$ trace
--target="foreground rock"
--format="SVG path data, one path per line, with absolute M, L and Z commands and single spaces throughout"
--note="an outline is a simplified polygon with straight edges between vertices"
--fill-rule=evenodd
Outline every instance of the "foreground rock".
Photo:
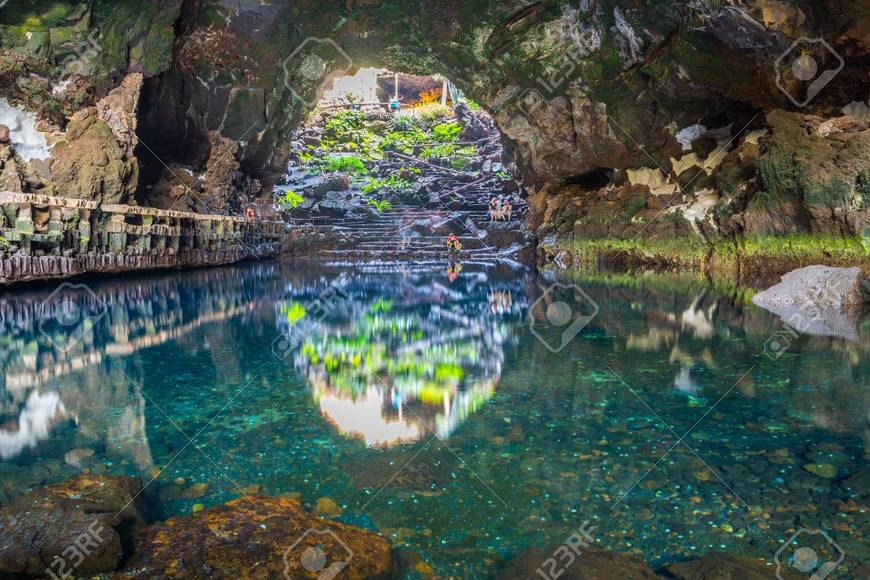
M 127 531 L 143 522 L 134 500 L 141 486 L 134 478 L 81 475 L 64 482 L 47 486 L 22 496 L 0 508 L 0 528 L 3 532 L 0 542 L 0 576 L 22 574 L 43 576 L 52 573 L 61 578 L 69 574 L 85 575 L 112 571 L 119 565 L 124 551 L 122 537 L 127 535 Z
M 495 577 L 500 580 L 546 577 L 557 577 L 567 580 L 632 579 L 641 580 L 662 578 L 640 560 L 631 556 L 619 554 L 596 548 L 583 548 L 576 560 L 566 567 L 568 557 L 555 552 L 563 547 L 554 546 L 546 549 L 536 548 L 529 549 L 513 560 Z
M 712 552 L 699 559 L 670 565 L 666 567 L 667 572 L 678 580 L 766 580 L 774 577 L 776 570 L 775 566 L 769 566 L 762 562 L 745 557 L 716 552 Z M 802 577 L 785 570 L 780 570 L 779 574 L 783 580 L 793 580 Z
M 191 516 L 174 518 L 147 527 L 136 537 L 136 551 L 119 578 L 179 577 L 194 578 L 316 578 L 326 574 L 350 578 L 387 578 L 392 568 L 390 542 L 373 532 L 340 523 L 320 519 L 304 511 L 298 501 L 279 497 L 253 496 L 240 498 L 223 505 L 199 511 Z
M 863 275 L 860 268 L 837 268 L 818 265 L 798 269 L 784 275 L 780 283 L 754 296 L 753 303 L 781 317 L 783 321 L 799 333 L 821 336 L 836 336 L 854 340 L 858 339 L 857 325 L 862 305 L 868 302 L 870 295 L 870 282 Z
M 870 282 L 863 276 L 860 268 L 835 268 L 819 265 L 815 265 L 795 270 L 784 275 L 780 283 L 754 296 L 753 301 L 756 305 L 769 309 L 784 307 L 800 307 L 810 304 L 819 309 L 840 309 L 862 305 L 870 300 Z

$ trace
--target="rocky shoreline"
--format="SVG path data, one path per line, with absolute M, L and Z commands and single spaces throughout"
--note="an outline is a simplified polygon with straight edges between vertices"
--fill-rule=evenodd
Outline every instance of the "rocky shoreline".
M 148 522 L 149 508 L 141 479 L 103 475 L 78 475 L 64 482 L 43 486 L 0 507 L 0 522 L 7 533 L 0 541 L 0 573 L 20 577 L 72 577 L 107 575 L 117 578 L 181 577 L 190 578 L 315 578 L 330 571 L 325 565 L 352 578 L 381 579 L 396 578 L 411 570 L 425 577 L 436 577 L 430 566 L 412 554 L 393 548 L 388 540 L 374 532 L 334 520 L 337 511 L 324 508 L 327 498 L 318 503 L 315 514 L 307 512 L 296 498 L 248 494 L 221 505 L 205 508 L 198 504 L 191 515 Z M 762 579 L 771 577 L 775 569 L 772 560 L 714 551 L 700 558 L 653 568 L 635 557 L 585 545 L 577 550 L 576 562 L 566 565 L 562 577 L 569 579 L 610 578 L 671 578 L 683 580 L 712 580 L 724 578 Z M 531 578 L 540 572 L 561 546 L 531 548 L 504 562 L 496 578 Z M 799 578 L 785 570 L 782 578 Z

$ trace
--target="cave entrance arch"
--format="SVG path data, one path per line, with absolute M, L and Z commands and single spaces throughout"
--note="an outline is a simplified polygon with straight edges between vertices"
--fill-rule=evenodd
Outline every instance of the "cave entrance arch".
M 524 223 L 527 213 L 524 190 L 510 151 L 492 117 L 442 75 L 413 75 L 384 69 L 362 68 L 347 74 L 330 74 L 317 89 L 318 102 L 309 105 L 310 115 L 290 137 L 288 171 L 274 188 L 274 205 L 295 230 L 318 229 L 320 252 L 328 257 L 352 260 L 407 258 L 416 261 L 440 261 L 449 255 L 453 259 L 515 257 L 531 248 Z

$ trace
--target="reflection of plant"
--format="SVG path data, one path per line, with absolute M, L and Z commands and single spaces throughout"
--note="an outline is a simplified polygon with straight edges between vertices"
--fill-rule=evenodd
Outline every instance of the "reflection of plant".
M 365 400 L 374 385 L 389 386 L 390 394 L 384 398 L 388 406 L 398 400 L 425 405 L 427 409 L 419 411 L 424 417 L 433 417 L 435 427 L 448 431 L 492 396 L 495 383 L 486 369 L 489 351 L 479 332 L 457 333 L 443 326 L 453 324 L 445 320 L 438 321 L 420 312 L 401 309 L 390 299 L 382 297 L 371 302 L 362 315 L 355 317 L 332 333 L 328 322 L 324 327 L 328 332 L 311 334 L 303 343 L 297 363 L 307 370 L 307 376 L 314 381 L 321 395 L 325 392 L 351 400 Z M 468 330 L 479 329 L 478 321 L 470 320 Z M 451 410 L 442 416 L 444 405 L 449 401 Z
M 306 316 L 307 312 L 304 306 L 299 303 L 294 301 L 290 305 L 284 304 L 282 306 L 282 313 L 286 318 L 287 322 L 292 326 L 296 324 Z
M 449 380 L 458 381 L 462 379 L 465 373 L 463 368 L 454 364 L 438 364 L 435 369 L 435 378 L 440 381 Z
M 292 210 L 299 206 L 304 200 L 304 198 L 292 190 L 286 190 L 277 199 L 277 203 L 280 208 L 286 210 Z
M 369 313 L 373 314 L 382 312 L 385 313 L 389 312 L 393 306 L 393 301 L 380 298 L 369 308 Z

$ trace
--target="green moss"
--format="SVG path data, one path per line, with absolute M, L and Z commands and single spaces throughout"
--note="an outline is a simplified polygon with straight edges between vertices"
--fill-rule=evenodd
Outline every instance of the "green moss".
M 868 255 L 860 237 L 846 237 L 827 234 L 790 234 L 786 235 L 775 235 L 753 236 L 742 238 L 732 243 L 720 242 L 715 247 L 715 252 L 722 256 L 740 256 L 744 258 L 797 261 L 811 263 L 828 263 L 857 264 L 867 261 Z
M 753 236 L 732 240 L 720 239 L 709 245 L 698 238 L 682 237 L 672 237 L 653 239 L 636 238 L 627 240 L 607 238 L 563 240 L 551 252 L 567 250 L 578 263 L 595 264 L 602 258 L 606 261 L 657 264 L 702 267 L 706 264 L 714 264 L 720 268 L 730 268 L 738 263 L 785 265 L 791 267 L 820 263 L 834 265 L 866 265 L 869 257 L 868 249 L 860 236 L 848 237 L 824 234 L 789 234 Z
M 165 25 L 165 26 L 153 28 L 141 43 L 141 47 L 138 51 L 137 57 L 140 61 L 147 74 L 152 75 L 157 74 L 168 68 L 171 62 L 173 45 L 175 38 L 175 31 L 171 25 Z
M 582 262 L 596 262 L 599 255 L 612 256 L 624 253 L 626 258 L 645 260 L 652 262 L 668 262 L 678 264 L 698 264 L 709 254 L 709 247 L 698 238 L 684 238 L 668 237 L 655 240 L 637 238 L 628 240 L 611 238 L 579 239 L 568 240 L 560 243 L 557 248 L 567 250 Z

